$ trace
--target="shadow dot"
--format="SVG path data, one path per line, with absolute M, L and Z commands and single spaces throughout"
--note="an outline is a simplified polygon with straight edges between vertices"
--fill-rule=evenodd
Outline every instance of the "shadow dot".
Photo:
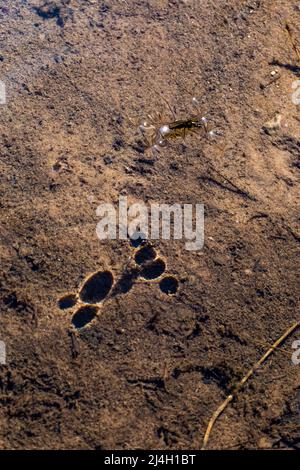
M 140 232 L 135 232 L 129 237 L 130 239 L 130 244 L 135 248 L 137 248 L 143 245 L 147 242 L 147 236 L 144 234 Z
M 77 302 L 77 298 L 76 294 L 70 293 L 72 294 L 67 294 L 60 298 L 58 302 L 58 305 L 60 309 L 67 309 L 73 307 Z
M 155 279 L 159 277 L 165 272 L 166 266 L 165 262 L 160 258 L 157 259 L 146 264 L 145 265 L 141 271 L 141 275 L 144 279 L 149 280 Z
M 80 292 L 80 298 L 83 302 L 88 303 L 97 303 L 102 301 L 108 294 L 112 287 L 113 283 L 113 274 L 109 271 L 102 271 L 94 274 L 86 280 Z
M 172 295 L 176 293 L 178 289 L 178 284 L 179 286 L 178 280 L 173 276 L 166 276 L 160 281 L 159 286 L 162 292 L 168 295 Z
M 135 262 L 140 265 L 141 265 L 156 258 L 157 254 L 154 248 L 150 245 L 146 245 L 138 250 L 135 255 Z
M 73 316 L 72 320 L 72 324 L 77 328 L 81 328 L 85 326 L 89 323 L 96 317 L 97 311 L 97 307 L 93 306 L 81 306 Z

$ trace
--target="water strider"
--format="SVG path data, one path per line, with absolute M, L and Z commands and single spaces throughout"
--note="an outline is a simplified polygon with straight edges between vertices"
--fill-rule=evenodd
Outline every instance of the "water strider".
M 216 132 L 208 130 L 208 121 L 206 117 L 202 116 L 198 109 L 198 102 L 196 98 L 193 98 L 192 104 L 197 107 L 198 113 L 197 115 L 193 115 L 184 119 L 177 119 L 174 112 L 168 102 L 165 101 L 173 116 L 174 120 L 170 121 L 164 120 L 161 112 L 155 112 L 151 114 L 148 114 L 147 119 L 140 124 L 139 128 L 142 133 L 146 143 L 147 147 L 152 149 L 152 151 L 159 151 L 159 149 L 168 145 L 169 141 L 178 137 L 185 139 L 186 135 L 191 132 L 198 131 L 201 129 L 209 136 L 214 136 Z

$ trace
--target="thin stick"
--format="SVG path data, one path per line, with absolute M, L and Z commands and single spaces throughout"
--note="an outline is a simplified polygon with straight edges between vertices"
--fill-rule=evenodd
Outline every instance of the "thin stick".
M 267 351 L 259 360 L 248 372 L 242 379 L 238 384 L 235 390 L 225 400 L 218 408 L 214 413 L 211 418 L 208 425 L 203 441 L 202 450 L 206 449 L 211 432 L 215 423 L 219 417 L 233 399 L 239 392 L 248 380 L 266 360 L 274 351 L 278 346 L 282 344 L 287 337 L 291 335 L 294 331 L 300 327 L 300 321 L 291 326 Z
M 285 28 L 287 32 L 287 34 L 293 49 L 296 55 L 299 62 L 300 62 L 300 53 L 295 41 L 292 30 L 288 22 L 286 20 L 285 24 Z

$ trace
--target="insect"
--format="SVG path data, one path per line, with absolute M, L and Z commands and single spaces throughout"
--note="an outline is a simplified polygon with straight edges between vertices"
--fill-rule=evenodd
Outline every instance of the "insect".
M 174 112 L 168 102 L 164 100 L 166 103 L 172 114 L 173 120 L 169 121 L 164 120 L 160 112 L 156 112 L 152 114 L 148 114 L 147 119 L 140 124 L 139 128 L 142 133 L 147 146 L 147 147 L 152 149 L 152 151 L 159 151 L 160 148 L 168 145 L 169 141 L 178 137 L 182 137 L 184 139 L 189 132 L 199 131 L 201 129 L 211 136 L 215 133 L 208 130 L 208 122 L 206 117 L 202 117 L 198 110 L 198 115 L 194 115 L 185 119 L 177 119 Z M 198 106 L 198 102 L 196 98 L 193 98 L 192 102 L 194 106 Z

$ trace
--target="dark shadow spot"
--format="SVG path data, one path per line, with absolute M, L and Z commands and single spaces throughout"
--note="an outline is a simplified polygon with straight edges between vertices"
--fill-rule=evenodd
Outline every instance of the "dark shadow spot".
M 159 259 L 152 261 L 151 261 L 146 264 L 145 265 L 141 271 L 141 276 L 145 279 L 150 280 L 155 279 L 159 277 L 165 272 L 166 266 L 165 262 L 160 258 Z
M 85 326 L 89 323 L 96 317 L 97 311 L 97 307 L 88 305 L 88 306 L 81 306 L 73 316 L 72 320 L 72 324 L 77 328 L 81 328 Z
M 62 166 L 60 162 L 56 162 L 52 167 L 52 169 L 54 172 L 58 172 L 61 168 Z
M 147 237 L 145 234 L 138 232 L 134 232 L 130 237 L 129 235 L 131 245 L 136 248 L 143 245 L 147 242 Z
M 89 278 L 87 280 L 84 284 L 80 292 L 80 298 L 83 302 L 90 303 L 96 303 L 102 301 L 108 294 L 112 287 L 113 283 L 113 274 L 109 271 L 102 271 L 94 274 Z
M 155 160 L 154 159 L 144 158 L 138 158 L 133 160 L 135 161 L 135 162 L 142 165 L 145 164 L 143 165 L 148 165 L 153 166 L 155 162 Z
M 39 7 L 34 7 L 35 12 L 36 12 L 41 18 L 46 19 L 58 18 L 60 15 L 60 7 L 54 4 L 50 5 L 47 5 L 47 1 L 43 6 Z
M 32 311 L 33 309 L 32 305 L 26 297 L 19 297 L 17 293 L 15 292 L 11 292 L 3 298 L 3 302 L 7 307 L 12 309 L 19 313 L 22 313 Z
M 227 366 L 222 364 L 222 365 L 214 367 L 201 367 L 201 371 L 203 376 L 203 382 L 206 384 L 210 384 L 214 382 L 222 389 L 227 392 L 231 392 L 235 385 L 238 380 L 238 376 L 236 374 L 231 368 Z
M 72 294 L 67 294 L 60 298 L 58 302 L 58 304 L 60 309 L 67 309 L 72 307 L 76 305 L 77 299 L 76 294 L 70 293 Z
M 118 151 L 125 146 L 124 140 L 121 138 L 116 138 L 113 143 L 112 146 L 114 150 Z
M 265 292 L 263 290 L 257 289 L 256 291 L 256 295 L 259 297 L 265 297 Z
M 178 280 L 173 276 L 166 276 L 160 281 L 159 286 L 162 292 L 168 295 L 172 295 L 176 293 L 178 289 L 178 284 L 179 286 Z
M 296 75 L 299 75 L 300 73 L 300 68 L 299 66 L 287 63 L 283 63 L 279 61 L 274 59 L 268 64 L 271 65 L 283 68 L 292 72 Z
M 70 0 L 65 0 L 61 3 L 53 1 L 46 0 L 43 5 L 37 7 L 33 7 L 33 9 L 37 15 L 46 20 L 55 18 L 58 26 L 63 28 L 68 18 L 72 18 L 73 14 L 73 10 L 67 6 L 70 2 Z
M 135 262 L 140 265 L 144 264 L 144 263 L 155 259 L 157 255 L 157 254 L 155 250 L 151 245 L 147 244 L 138 250 L 135 255 Z
M 3 300 L 5 305 L 6 305 L 10 308 L 17 310 L 19 307 L 22 311 L 26 306 L 25 303 L 19 301 L 15 292 L 13 292 L 5 296 Z
M 145 150 L 146 152 L 147 147 L 144 142 L 143 142 L 140 140 L 135 143 L 131 145 L 132 149 L 136 151 L 137 153 L 144 154 Z

